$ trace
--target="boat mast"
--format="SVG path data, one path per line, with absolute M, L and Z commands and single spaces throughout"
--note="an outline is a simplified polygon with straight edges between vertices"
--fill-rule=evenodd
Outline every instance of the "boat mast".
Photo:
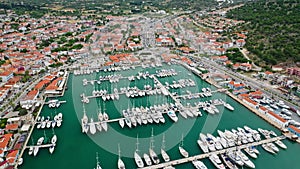
M 153 127 L 151 133 L 150 147 L 152 149 L 154 148 L 154 144 L 153 146 L 154 141 L 153 136 L 154 138 L 153 131 Z
M 162 144 L 161 149 L 165 149 L 165 133 L 163 133 Z
M 181 137 L 181 142 L 180 146 L 183 147 L 183 133 Z
M 121 154 L 120 145 L 118 142 L 118 152 L 119 160 L 121 155 L 119 154 Z
M 140 151 L 139 150 L 138 146 L 139 144 L 138 139 L 138 135 L 137 133 L 137 137 L 136 148 L 136 152 Z

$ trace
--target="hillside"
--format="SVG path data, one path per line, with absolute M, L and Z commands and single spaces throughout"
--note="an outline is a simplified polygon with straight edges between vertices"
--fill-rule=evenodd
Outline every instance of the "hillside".
M 253 61 L 260 65 L 274 65 L 278 63 L 285 62 L 300 62 L 300 11 L 300 0 L 259 0 L 257 1 L 251 2 L 244 5 L 243 7 L 232 10 L 227 13 L 227 17 L 234 19 L 243 20 L 247 22 L 239 28 L 242 30 L 246 30 L 249 32 L 246 47 L 254 56 Z
M 0 0 L 0 7 L 7 9 L 12 9 L 21 14 L 26 11 L 30 13 L 34 11 L 40 14 L 54 12 L 58 15 L 62 14 L 73 15 L 77 15 L 84 13 L 88 11 L 97 14 L 112 14 L 117 15 L 132 14 L 153 11 L 163 10 L 167 11 L 178 10 L 201 10 L 208 7 L 215 7 L 218 3 L 214 0 L 184 0 L 186 1 L 178 0 L 120 0 L 57 0 L 13 0 L 15 1 L 7 0 Z

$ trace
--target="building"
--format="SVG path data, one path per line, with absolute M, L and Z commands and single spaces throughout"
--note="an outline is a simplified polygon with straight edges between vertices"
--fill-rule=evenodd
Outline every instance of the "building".
M 300 76 L 300 68 L 294 67 L 292 68 L 288 68 L 287 71 L 289 75 L 293 75 Z
M 2 82 L 6 82 L 10 79 L 13 78 L 13 72 L 6 71 L 1 73 L 0 72 L 0 77 L 2 80 Z
M 293 125 L 289 125 L 288 128 L 289 131 L 294 134 L 298 136 L 299 138 L 300 136 L 300 129 L 299 129 Z
M 23 108 L 27 108 L 27 106 L 31 106 L 30 107 L 34 105 L 32 104 L 35 104 L 37 100 L 36 100 L 39 94 L 39 91 L 37 90 L 33 90 L 29 92 L 20 102 L 21 107 Z

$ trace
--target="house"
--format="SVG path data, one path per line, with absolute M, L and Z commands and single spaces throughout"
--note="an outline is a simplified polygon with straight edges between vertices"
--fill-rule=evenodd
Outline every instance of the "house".
M 288 123 L 287 121 L 277 114 L 271 111 L 267 111 L 266 116 L 282 128 L 283 128 L 287 127 Z
M 6 82 L 10 79 L 13 78 L 13 72 L 5 71 L 1 73 L 0 72 L 0 77 L 2 81 L 2 82 Z
M 238 67 L 241 69 L 245 71 L 250 71 L 252 69 L 252 65 L 248 63 L 243 63 Z
M 18 159 L 19 151 L 20 150 L 14 150 L 12 151 L 11 151 L 7 154 L 6 159 L 7 160 L 9 165 L 14 165 L 17 159 Z
M 251 107 L 256 108 L 260 105 L 258 103 L 254 101 L 249 98 L 245 97 L 247 98 L 242 99 L 244 100 L 241 100 Z
M 12 142 L 13 134 L 3 134 L 5 135 L 0 136 L 0 157 L 4 157 L 5 152 L 8 151 L 8 147 L 9 147 L 11 140 Z
M 231 81 L 228 83 L 228 87 L 231 89 L 235 90 L 239 90 L 245 87 L 246 86 L 242 83 L 233 81 Z

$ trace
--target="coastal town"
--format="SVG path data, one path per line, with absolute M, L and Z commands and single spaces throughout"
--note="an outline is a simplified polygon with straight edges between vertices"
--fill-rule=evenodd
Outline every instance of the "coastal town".
M 68 124 L 62 122 L 64 112 L 43 116 L 42 112 L 44 106 L 55 109 L 69 102 L 61 99 L 67 91 L 73 89 L 70 79 L 83 78 L 76 85 L 83 87 L 93 85 L 93 92 L 85 91 L 73 97 L 80 98 L 80 106 L 83 110 L 80 114 L 82 133 L 96 134 L 95 126 L 101 132 L 109 130 L 110 124 L 116 122 L 123 128 L 125 125 L 130 128 L 138 125 L 138 119 L 147 126 L 153 120 L 161 124 L 165 124 L 164 112 L 175 122 L 192 117 L 199 118 L 204 114 L 211 115 L 220 114 L 216 106 L 223 106 L 229 110 L 234 111 L 233 106 L 221 99 L 213 99 L 202 101 L 201 98 L 208 98 L 215 93 L 220 93 L 224 94 L 250 110 L 254 114 L 279 130 L 281 135 L 262 129 L 258 129 L 264 139 L 255 139 L 253 132 L 257 130 L 246 126 L 237 130 L 241 133 L 251 132 L 246 136 L 254 140 L 232 145 L 241 146 L 246 149 L 252 142 L 256 145 L 269 145 L 275 143 L 284 148 L 280 140 L 287 139 L 300 143 L 299 139 L 300 133 L 300 68 L 295 66 L 275 65 L 267 69 L 257 66 L 248 56 L 249 52 L 244 47 L 247 42 L 248 30 L 237 32 L 231 30 L 245 21 L 226 18 L 227 9 L 179 14 L 169 15 L 164 11 L 158 11 L 148 17 L 142 15 L 124 16 L 116 16 L 110 15 L 92 18 L 88 16 L 54 16 L 46 15 L 38 19 L 32 18 L 27 15 L 18 15 L 12 11 L 7 10 L 5 15 L 0 15 L 0 131 L 1 135 L 0 148 L 0 169 L 18 168 L 23 162 L 23 155 L 31 152 L 34 156 L 43 148 L 49 148 L 50 154 L 55 153 L 54 148 L 60 149 L 58 140 L 63 136 L 54 134 L 56 129 Z M 152 96 L 159 100 L 155 95 L 161 95 L 167 98 L 151 108 L 146 101 L 148 107 L 139 106 L 122 108 L 125 112 L 120 112 L 121 118 L 111 119 L 105 116 L 105 109 L 109 112 L 110 107 L 105 107 L 104 103 L 125 98 L 130 98 Z M 234 149 L 228 146 L 214 150 L 210 149 L 206 151 L 200 146 L 207 140 L 205 135 L 197 142 L 205 154 L 188 157 L 187 152 L 181 147 L 180 152 L 184 158 L 171 162 L 160 163 L 152 159 L 153 165 L 148 164 L 144 155 L 147 168 L 159 168 L 168 167 L 205 158 L 219 158 L 215 155 Z M 84 105 L 88 105 L 92 99 L 100 99 L 103 106 L 98 106 L 103 112 L 104 117 L 97 115 L 99 122 L 87 119 Z M 35 129 L 52 129 L 53 136 L 47 144 L 43 144 L 44 138 L 35 145 L 31 144 L 31 136 Z M 201 91 L 193 92 L 187 91 L 180 93 L 174 90 L 192 86 L 200 84 L 188 74 L 192 74 L 211 85 L 213 89 L 206 87 L 201 87 Z M 123 79 L 133 82 L 137 87 L 136 80 L 144 79 L 144 90 L 130 86 L 121 87 Z M 181 73 L 181 79 L 162 82 L 162 78 L 175 76 Z M 151 114 L 151 112 L 162 112 L 155 116 L 144 117 L 146 122 L 142 121 L 144 116 L 136 116 L 137 114 Z M 174 64 L 186 69 L 187 74 L 173 69 Z M 129 75 L 123 75 L 118 73 L 126 70 L 137 71 Z M 272 152 L 277 151 L 268 146 L 265 151 Z M 189 105 L 186 100 L 198 100 Z M 150 73 L 146 71 L 151 68 L 157 71 Z M 247 167 L 254 168 L 251 163 L 246 163 Z M 106 83 L 112 86 L 112 90 L 107 88 Z M 125 165 L 120 161 L 120 152 L 118 165 Z M 218 130 L 220 138 L 223 132 Z M 163 106 L 163 101 L 170 101 Z

